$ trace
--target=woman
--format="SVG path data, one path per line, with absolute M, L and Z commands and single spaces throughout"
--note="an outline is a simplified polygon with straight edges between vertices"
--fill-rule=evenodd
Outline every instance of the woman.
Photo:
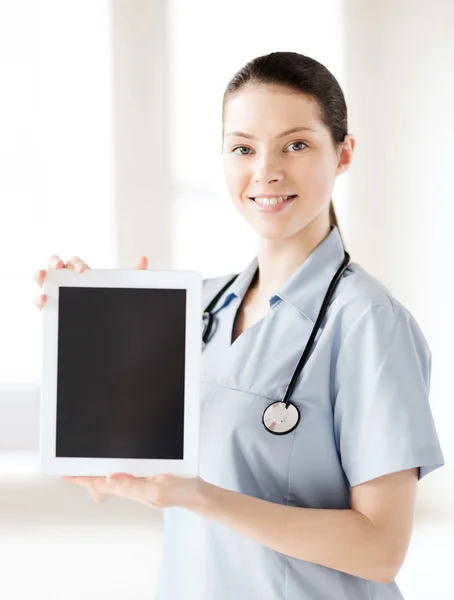
M 349 168 L 356 142 L 348 132 L 346 103 L 338 82 L 322 64 L 301 54 L 281 52 L 254 59 L 235 75 L 225 91 L 223 107 L 223 159 L 227 185 L 235 205 L 258 236 L 258 254 L 233 282 L 231 276 L 204 280 L 203 307 L 212 304 L 213 326 L 203 352 L 200 477 L 193 479 L 164 475 L 144 480 L 120 473 L 106 478 L 65 478 L 86 487 L 97 500 L 115 494 L 164 510 L 164 552 L 157 600 L 371 600 L 387 600 L 403 598 L 394 580 L 403 562 L 411 537 L 418 479 L 445 464 L 429 406 L 430 349 L 413 316 L 377 281 L 356 264 L 347 262 L 331 199 L 335 178 Z M 316 323 L 328 288 L 337 273 L 338 281 L 303 368 L 291 390 L 291 425 L 267 412 L 269 405 L 281 400 Z M 88 266 L 75 256 L 66 265 L 55 256 L 51 268 L 74 268 L 81 272 Z M 139 258 L 136 268 L 147 268 L 146 256 Z M 47 298 L 38 295 L 36 302 L 41 309 Z M 35 276 L 41 286 L 45 270 Z

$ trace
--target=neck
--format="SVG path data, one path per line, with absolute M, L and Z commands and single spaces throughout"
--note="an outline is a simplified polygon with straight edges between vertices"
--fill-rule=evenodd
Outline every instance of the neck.
M 255 283 L 256 293 L 259 303 L 268 304 L 269 299 L 292 275 L 304 262 L 315 249 L 329 234 L 331 230 L 329 219 L 325 212 L 316 218 L 302 230 L 290 238 L 275 240 L 260 238 L 257 258 L 259 271 L 257 279 Z

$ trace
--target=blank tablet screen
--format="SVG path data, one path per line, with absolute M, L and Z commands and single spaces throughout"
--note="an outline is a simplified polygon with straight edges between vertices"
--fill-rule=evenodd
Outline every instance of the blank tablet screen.
M 183 459 L 184 421 L 186 289 L 146 289 L 79 287 L 59 287 L 58 357 L 56 457 L 164 459 Z

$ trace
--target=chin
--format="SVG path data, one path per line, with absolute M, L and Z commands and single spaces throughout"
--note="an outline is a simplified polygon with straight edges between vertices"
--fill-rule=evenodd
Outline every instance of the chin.
M 273 225 L 263 226 L 259 226 L 248 223 L 251 227 L 259 237 L 270 240 L 281 240 L 286 239 L 293 236 L 297 232 L 293 230 L 293 228 L 282 226 Z

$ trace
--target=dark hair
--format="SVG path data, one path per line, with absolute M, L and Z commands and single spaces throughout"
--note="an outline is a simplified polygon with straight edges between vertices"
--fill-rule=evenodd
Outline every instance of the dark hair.
M 265 84 L 283 86 L 310 97 L 317 102 L 319 110 L 319 120 L 329 129 L 334 147 L 338 149 L 348 132 L 347 115 L 347 108 L 343 92 L 337 80 L 325 66 L 310 57 L 294 52 L 276 52 L 255 58 L 249 62 L 235 74 L 228 84 L 224 93 L 222 109 L 222 120 L 224 120 L 225 105 L 229 97 L 236 93 L 247 84 Z M 338 226 L 337 216 L 331 199 L 329 215 L 331 226 Z

